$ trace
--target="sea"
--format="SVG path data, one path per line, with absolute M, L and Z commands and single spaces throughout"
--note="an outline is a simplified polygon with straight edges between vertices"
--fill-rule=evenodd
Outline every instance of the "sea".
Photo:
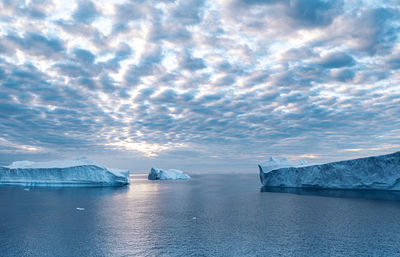
M 222 174 L 192 175 L 192 180 L 180 181 L 149 181 L 145 174 L 131 175 L 131 185 L 124 187 L 40 187 L 0 186 L 0 256 L 41 256 L 187 256 L 393 256 L 400 256 L 400 192 L 327 190 L 263 188 L 257 174 Z

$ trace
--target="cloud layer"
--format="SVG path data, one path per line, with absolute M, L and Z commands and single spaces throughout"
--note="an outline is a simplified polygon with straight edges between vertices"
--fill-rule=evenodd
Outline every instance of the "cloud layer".
M 150 164 L 166 165 L 198 171 L 250 171 L 256 163 L 271 155 L 285 155 L 293 159 L 310 158 L 310 162 L 321 162 L 389 152 L 400 149 L 400 77 L 399 8 L 395 1 L 364 1 L 292 0 L 146 1 L 73 1 L 26 1 L 1 1 L 0 6 L 0 164 L 6 164 L 20 158 L 42 159 L 87 155 L 111 165 L 147 169 Z

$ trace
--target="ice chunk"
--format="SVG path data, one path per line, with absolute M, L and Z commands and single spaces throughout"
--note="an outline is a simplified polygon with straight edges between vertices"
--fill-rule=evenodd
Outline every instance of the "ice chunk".
M 163 170 L 158 168 L 152 168 L 148 176 L 148 179 L 151 180 L 183 180 L 190 179 L 190 176 L 186 174 L 182 171 L 174 169 Z
M 129 184 L 129 170 L 111 169 L 96 163 L 86 158 L 80 158 L 75 160 L 69 160 L 42 162 L 20 161 L 14 162 L 8 166 L 0 167 L 0 184 L 16 184 L 28 186 L 46 185 L 47 186 L 99 186 L 116 186 Z
M 270 168 L 264 169 L 263 165 L 259 165 L 261 182 L 264 186 L 275 187 L 319 188 L 344 189 L 371 189 L 394 190 L 400 190 L 400 152 L 391 154 L 329 163 L 325 164 L 300 167 L 287 167 L 270 170 Z

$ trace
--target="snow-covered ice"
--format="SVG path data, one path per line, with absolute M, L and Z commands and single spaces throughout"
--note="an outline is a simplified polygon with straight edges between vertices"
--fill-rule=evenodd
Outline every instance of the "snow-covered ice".
M 292 167 L 296 167 L 303 166 L 307 164 L 307 161 L 305 160 L 300 160 L 296 162 L 290 161 L 288 158 L 284 157 L 270 157 L 269 160 L 263 162 L 258 165 L 262 168 L 263 172 L 267 172 L 273 170 L 281 168 Z
M 81 158 L 73 160 L 69 160 L 42 162 L 17 161 L 7 166 L 0 167 L 0 184 L 18 184 L 28 186 L 46 185 L 47 186 L 60 186 L 64 185 L 77 186 L 103 185 L 104 186 L 117 186 L 129 184 L 129 170 L 112 169 L 98 164 L 86 158 Z
M 182 171 L 174 169 L 163 170 L 158 168 L 152 168 L 148 176 L 148 179 L 151 180 L 183 180 L 190 179 L 191 177 Z
M 270 166 L 263 166 L 263 162 L 259 165 L 261 182 L 264 186 L 277 187 L 317 188 L 344 189 L 370 189 L 393 190 L 400 190 L 400 151 L 392 154 L 355 159 L 318 165 L 307 166 L 295 167 L 286 166 L 271 169 Z

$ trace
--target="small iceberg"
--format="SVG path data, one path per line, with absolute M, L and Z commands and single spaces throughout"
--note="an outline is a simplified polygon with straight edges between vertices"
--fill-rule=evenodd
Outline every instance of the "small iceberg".
M 158 168 L 152 168 L 148 176 L 148 179 L 151 180 L 186 180 L 191 178 L 191 177 L 182 171 L 174 169 L 163 170 Z
M 319 188 L 332 189 L 362 189 L 385 190 L 400 190 L 400 151 L 392 154 L 355 159 L 324 164 L 319 165 L 305 166 L 301 163 L 284 163 L 283 167 L 279 166 L 275 167 L 259 164 L 261 184 L 267 187 Z
M 69 160 L 42 162 L 20 161 L 14 162 L 8 166 L 0 167 L 0 184 L 34 186 L 120 186 L 129 184 L 129 170 L 112 169 L 98 164 L 86 158 L 80 158 L 73 160 Z

